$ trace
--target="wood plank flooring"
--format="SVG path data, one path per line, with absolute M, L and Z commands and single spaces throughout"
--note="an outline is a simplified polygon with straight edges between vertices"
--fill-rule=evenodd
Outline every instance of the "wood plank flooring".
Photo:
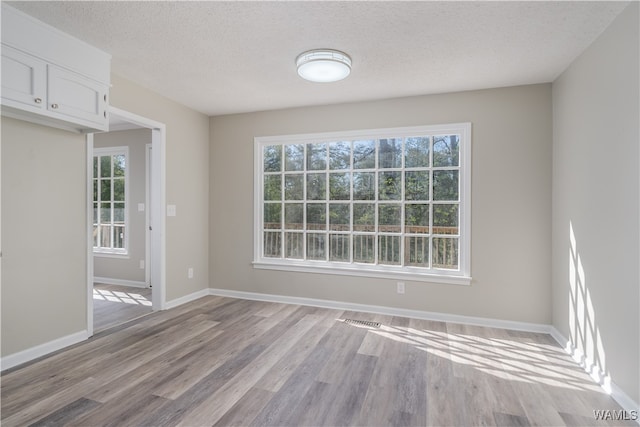
M 93 288 L 94 320 L 94 332 L 100 332 L 114 326 L 137 318 L 143 316 L 152 312 L 151 288 L 141 288 L 95 283 Z
M 629 421 L 595 421 L 593 411 L 597 409 L 621 410 L 548 335 L 519 332 L 372 314 L 217 297 L 205 297 L 171 310 L 154 313 L 95 335 L 92 339 L 1 375 L 1 421 L 3 426 L 47 425 L 104 426 L 357 426 L 489 425 L 510 426 L 547 425 L 636 425 Z M 380 322 L 379 328 L 342 322 L 346 319 Z

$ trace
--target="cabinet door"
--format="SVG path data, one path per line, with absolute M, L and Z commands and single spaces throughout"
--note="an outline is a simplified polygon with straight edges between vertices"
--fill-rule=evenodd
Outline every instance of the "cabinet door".
M 45 107 L 46 62 L 2 44 L 1 78 L 2 82 L 2 104 L 21 109 L 27 109 L 33 111 L 42 111 Z
M 92 123 L 100 128 L 107 129 L 107 86 L 73 72 L 48 64 L 48 95 L 47 110 L 66 116 L 68 121 L 82 123 Z

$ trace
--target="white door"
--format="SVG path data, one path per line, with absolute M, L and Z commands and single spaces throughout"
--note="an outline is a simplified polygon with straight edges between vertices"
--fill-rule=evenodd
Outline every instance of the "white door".
M 145 251 L 145 282 L 148 287 L 152 287 L 150 270 L 151 266 L 151 235 L 153 230 L 152 219 L 153 215 L 152 202 L 152 168 L 153 164 L 152 149 L 152 144 L 146 144 L 146 186 L 145 190 L 146 196 L 146 214 Z

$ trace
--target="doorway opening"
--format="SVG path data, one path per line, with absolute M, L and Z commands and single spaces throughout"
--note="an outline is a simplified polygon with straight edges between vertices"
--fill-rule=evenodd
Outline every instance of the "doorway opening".
M 165 272 L 166 250 L 164 209 L 166 197 L 165 158 L 166 129 L 164 124 L 111 106 L 110 111 L 110 133 L 87 134 L 87 235 L 87 329 L 89 336 L 98 331 L 154 311 L 165 309 Z M 140 251 L 134 256 L 127 251 L 123 256 L 102 254 L 97 260 L 117 265 L 118 259 L 128 262 L 119 266 L 135 264 L 139 274 L 144 270 L 141 280 L 107 279 L 94 273 L 104 271 L 103 263 L 94 266 L 94 247 L 103 245 L 98 243 L 97 216 L 108 212 L 106 208 L 113 207 L 112 222 L 116 214 L 116 204 L 111 196 L 112 205 L 106 204 L 100 206 L 93 200 L 96 196 L 96 181 L 102 181 L 105 174 L 94 180 L 94 158 L 103 148 L 93 148 L 97 140 L 101 140 L 112 132 L 125 131 L 139 131 L 148 141 L 139 141 L 140 161 L 145 173 L 137 173 L 139 193 L 135 198 L 129 196 L 131 187 L 125 183 L 126 204 L 125 210 L 127 217 L 132 216 L 138 221 L 137 234 L 141 240 L 135 244 L 145 252 Z M 129 237 L 129 226 L 114 224 L 103 229 L 111 232 L 112 241 L 126 242 Z M 123 224 L 132 224 L 126 219 Z M 110 160 L 100 157 L 99 161 Z M 111 188 L 115 191 L 115 183 Z

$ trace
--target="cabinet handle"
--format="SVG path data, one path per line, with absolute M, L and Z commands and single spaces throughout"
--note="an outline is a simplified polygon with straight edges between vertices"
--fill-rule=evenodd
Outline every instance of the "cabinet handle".
M 35 98 L 34 101 L 36 104 L 40 104 L 42 103 L 42 99 L 38 97 L 39 98 Z
M 54 103 L 53 105 L 52 103 L 51 107 L 54 109 L 58 109 L 59 107 L 59 105 Z

